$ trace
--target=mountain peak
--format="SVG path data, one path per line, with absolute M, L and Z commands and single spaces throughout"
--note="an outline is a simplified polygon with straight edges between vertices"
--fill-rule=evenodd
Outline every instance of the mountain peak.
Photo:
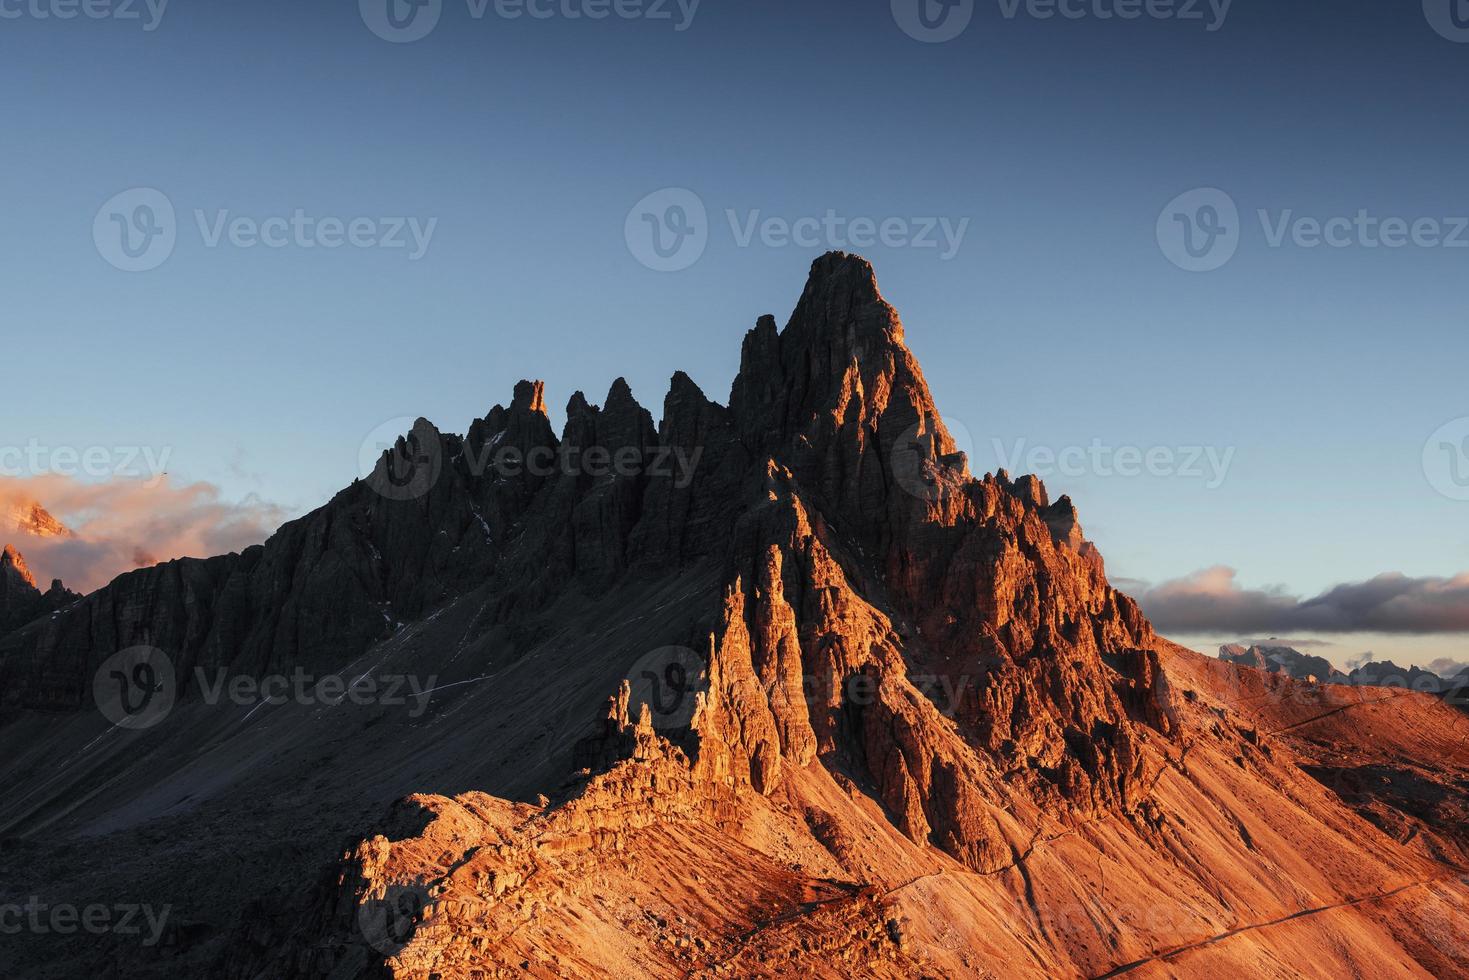
M 73 532 L 47 511 L 37 500 L 23 499 L 0 500 L 0 529 L 7 529 L 13 532 L 42 538 L 63 537 L 73 537 Z
M 544 382 L 539 380 L 534 381 L 522 380 L 515 385 L 511 410 L 523 413 L 535 413 L 546 415 L 544 400 Z
M 870 262 L 860 255 L 834 250 L 824 254 L 813 261 L 808 277 L 807 289 L 830 287 L 838 287 L 864 293 L 870 298 L 881 300 L 874 268 Z
M 11 545 L 6 544 L 0 552 L 0 579 L 4 579 L 7 585 L 10 581 L 17 579 L 34 590 L 38 586 L 21 553 Z
M 922 487 L 916 496 L 894 486 L 916 482 L 925 486 L 933 468 L 953 471 L 943 484 L 956 492 L 968 476 L 967 467 L 943 422 L 917 360 L 906 344 L 899 314 L 881 296 L 871 264 L 857 256 L 834 251 L 815 260 L 803 293 L 784 330 L 777 331 L 774 317 L 762 316 L 744 338 L 740 371 L 731 389 L 730 410 L 744 446 L 792 467 L 808 486 L 816 488 L 847 526 L 880 529 L 930 492 Z M 891 472 L 886 482 L 878 474 Z
M 843 252 L 829 252 L 815 260 L 791 323 L 797 334 L 789 340 L 814 340 L 823 335 L 837 337 L 849 342 L 880 339 L 902 346 L 903 330 L 897 314 L 881 295 L 873 266 L 862 257 Z

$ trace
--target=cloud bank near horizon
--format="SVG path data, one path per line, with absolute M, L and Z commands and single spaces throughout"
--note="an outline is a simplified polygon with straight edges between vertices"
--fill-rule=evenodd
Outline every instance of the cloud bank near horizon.
M 224 499 L 218 486 L 205 482 L 181 484 L 168 479 L 116 479 L 104 482 L 86 482 L 62 476 L 47 475 L 23 478 L 0 478 L 0 513 L 8 504 L 37 502 L 75 533 L 73 537 L 37 537 L 0 527 L 0 545 L 11 543 L 21 552 L 43 590 L 57 577 L 72 590 L 84 593 L 96 590 L 124 572 L 181 557 L 205 557 L 236 551 L 262 542 L 291 516 L 284 508 L 253 495 L 235 503 Z
M 1143 610 L 1160 630 L 1175 632 L 1220 632 L 1236 635 L 1338 633 L 1426 634 L 1469 632 L 1469 571 L 1450 578 L 1407 576 L 1397 572 L 1380 574 L 1366 581 L 1338 585 L 1310 599 L 1294 595 L 1279 585 L 1254 590 L 1240 586 L 1235 569 L 1220 564 L 1181 578 L 1140 589 L 1136 597 Z

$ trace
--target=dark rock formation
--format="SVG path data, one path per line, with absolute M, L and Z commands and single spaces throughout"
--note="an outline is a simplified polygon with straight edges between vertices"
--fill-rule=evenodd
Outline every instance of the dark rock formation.
M 0 553 L 0 638 L 37 619 L 64 608 L 81 598 L 65 588 L 61 580 L 53 580 L 49 589 L 43 594 L 20 553 L 10 545 L 6 545 Z

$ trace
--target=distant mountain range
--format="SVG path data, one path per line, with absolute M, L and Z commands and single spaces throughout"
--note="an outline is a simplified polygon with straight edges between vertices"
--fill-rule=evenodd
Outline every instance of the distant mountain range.
M 1252 667 L 1271 673 L 1282 673 L 1297 679 L 1320 683 L 1346 684 L 1364 686 L 1398 687 L 1429 694 L 1443 694 L 1469 687 L 1469 667 L 1453 677 L 1444 677 L 1416 666 L 1401 667 L 1391 661 L 1375 661 L 1366 663 L 1347 672 L 1341 671 L 1324 658 L 1307 654 L 1286 645 L 1253 644 L 1247 647 L 1241 644 L 1225 644 L 1220 646 L 1218 656 L 1221 661 Z

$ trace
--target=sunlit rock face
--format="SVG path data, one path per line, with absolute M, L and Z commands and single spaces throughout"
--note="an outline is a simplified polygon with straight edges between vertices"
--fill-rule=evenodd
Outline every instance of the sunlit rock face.
M 27 588 L 35 590 L 36 582 L 22 555 L 12 545 L 6 545 L 0 552 L 0 582 L 7 591 Z
M 56 538 L 73 537 L 73 532 L 53 516 L 38 502 L 31 500 L 12 500 L 0 500 L 0 530 L 8 534 L 25 535 L 41 538 Z

